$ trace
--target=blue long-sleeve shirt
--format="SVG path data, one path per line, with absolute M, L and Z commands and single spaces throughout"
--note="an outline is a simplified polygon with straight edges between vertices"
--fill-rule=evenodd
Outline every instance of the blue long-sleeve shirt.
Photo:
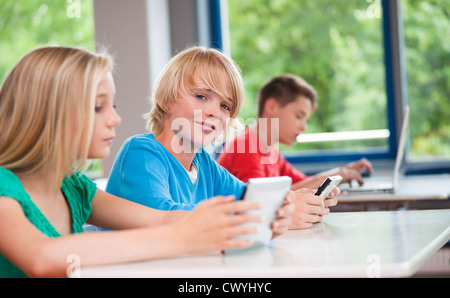
M 128 138 L 122 146 L 114 162 L 106 188 L 107 192 L 152 208 L 163 210 L 191 210 L 201 201 L 219 195 L 233 195 L 239 200 L 246 185 L 231 174 L 210 157 L 206 150 L 200 150 L 196 155 L 193 161 L 198 171 L 197 181 L 193 184 L 187 172 L 174 156 L 169 152 L 154 138 L 153 134 L 141 134 Z

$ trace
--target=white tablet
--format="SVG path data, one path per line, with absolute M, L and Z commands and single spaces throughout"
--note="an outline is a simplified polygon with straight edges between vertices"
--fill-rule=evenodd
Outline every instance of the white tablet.
M 272 238 L 273 234 L 271 227 L 271 223 L 277 218 L 276 212 L 284 203 L 284 199 L 290 190 L 292 179 L 287 176 L 277 177 L 257 178 L 249 179 L 241 199 L 258 202 L 261 206 L 260 209 L 249 211 L 261 217 L 262 221 L 258 223 L 250 223 L 246 225 L 256 225 L 258 228 L 258 233 L 245 236 L 241 236 L 238 238 L 251 239 L 253 243 L 252 247 L 258 247 L 267 245 Z M 244 249 L 231 249 L 224 252 L 227 253 L 243 250 Z

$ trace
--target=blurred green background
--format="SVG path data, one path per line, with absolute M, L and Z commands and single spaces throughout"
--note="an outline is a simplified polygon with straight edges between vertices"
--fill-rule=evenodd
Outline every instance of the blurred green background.
M 257 116 L 255 102 L 257 91 L 270 77 L 284 73 L 293 73 L 304 78 L 315 87 L 319 95 L 319 108 L 312 116 L 306 133 L 382 129 L 387 128 L 384 58 L 380 0 L 228 0 L 230 31 L 231 54 L 242 70 L 246 88 L 246 101 L 240 116 L 243 121 Z M 420 160 L 450 158 L 450 0 L 400 0 L 403 16 L 408 101 L 411 107 L 410 135 L 411 139 L 411 157 Z M 25 53 L 38 46 L 47 45 L 62 45 L 82 47 L 91 50 L 95 50 L 93 10 L 92 0 L 57 0 L 23 1 L 0 0 L 0 81 Z M 386 139 L 356 142 L 300 143 L 289 148 L 280 147 L 285 152 L 325 149 L 387 148 Z
M 319 107 L 310 119 L 306 133 L 380 129 L 387 128 L 384 54 L 383 46 L 381 1 L 361 0 L 276 0 L 229 0 L 231 54 L 242 69 L 246 85 L 246 102 L 241 115 L 243 120 L 256 117 L 256 98 L 258 89 L 271 77 L 285 73 L 292 73 L 302 77 L 315 87 L 319 95 Z M 403 23 L 408 101 L 411 107 L 410 135 L 411 139 L 411 157 L 415 159 L 450 159 L 450 0 L 402 0 Z M 344 149 L 387 147 L 386 139 L 354 142 L 300 143 L 289 148 L 280 146 L 285 151 L 328 149 Z

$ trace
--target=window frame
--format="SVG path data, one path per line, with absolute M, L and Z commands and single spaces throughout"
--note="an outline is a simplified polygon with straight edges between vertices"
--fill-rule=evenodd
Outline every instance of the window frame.
M 338 150 L 328 153 L 320 152 L 314 155 L 285 155 L 286 159 L 293 164 L 332 162 L 356 160 L 364 157 L 371 160 L 390 159 L 394 160 L 396 156 L 403 115 L 404 107 L 408 104 L 406 94 L 407 89 L 406 80 L 406 70 L 404 58 L 404 46 L 403 23 L 401 11 L 401 4 L 399 0 L 381 0 L 382 18 L 382 26 L 384 61 L 385 70 L 386 112 L 389 134 L 388 141 L 388 148 L 385 150 L 377 150 L 367 151 L 363 153 L 355 152 L 341 152 Z M 222 51 L 226 48 L 228 43 L 227 38 L 228 28 L 224 28 L 225 24 L 228 26 L 228 22 L 224 23 L 223 18 L 229 18 L 226 14 L 227 8 L 227 0 L 210 0 L 209 4 L 211 28 L 211 41 L 210 46 Z M 426 174 L 447 172 L 450 167 L 450 162 L 439 162 L 414 163 L 410 162 L 407 157 L 409 153 L 405 152 L 404 163 L 407 168 L 406 173 L 416 174 L 428 173 Z M 409 144 L 407 144 L 406 152 L 409 150 Z

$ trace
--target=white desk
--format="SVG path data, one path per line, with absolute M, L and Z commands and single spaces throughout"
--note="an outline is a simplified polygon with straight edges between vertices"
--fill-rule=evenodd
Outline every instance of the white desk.
M 325 217 L 322 223 L 315 224 L 311 229 L 289 231 L 275 240 L 275 248 L 263 248 L 236 255 L 224 255 L 217 253 L 183 256 L 160 260 L 85 268 L 81 269 L 81 277 L 161 277 L 182 278 L 205 277 L 203 278 L 252 277 L 258 278 L 271 277 L 369 277 L 375 276 L 388 277 L 400 277 L 411 276 L 429 258 L 450 239 L 450 209 L 441 210 L 357 212 L 333 213 Z

